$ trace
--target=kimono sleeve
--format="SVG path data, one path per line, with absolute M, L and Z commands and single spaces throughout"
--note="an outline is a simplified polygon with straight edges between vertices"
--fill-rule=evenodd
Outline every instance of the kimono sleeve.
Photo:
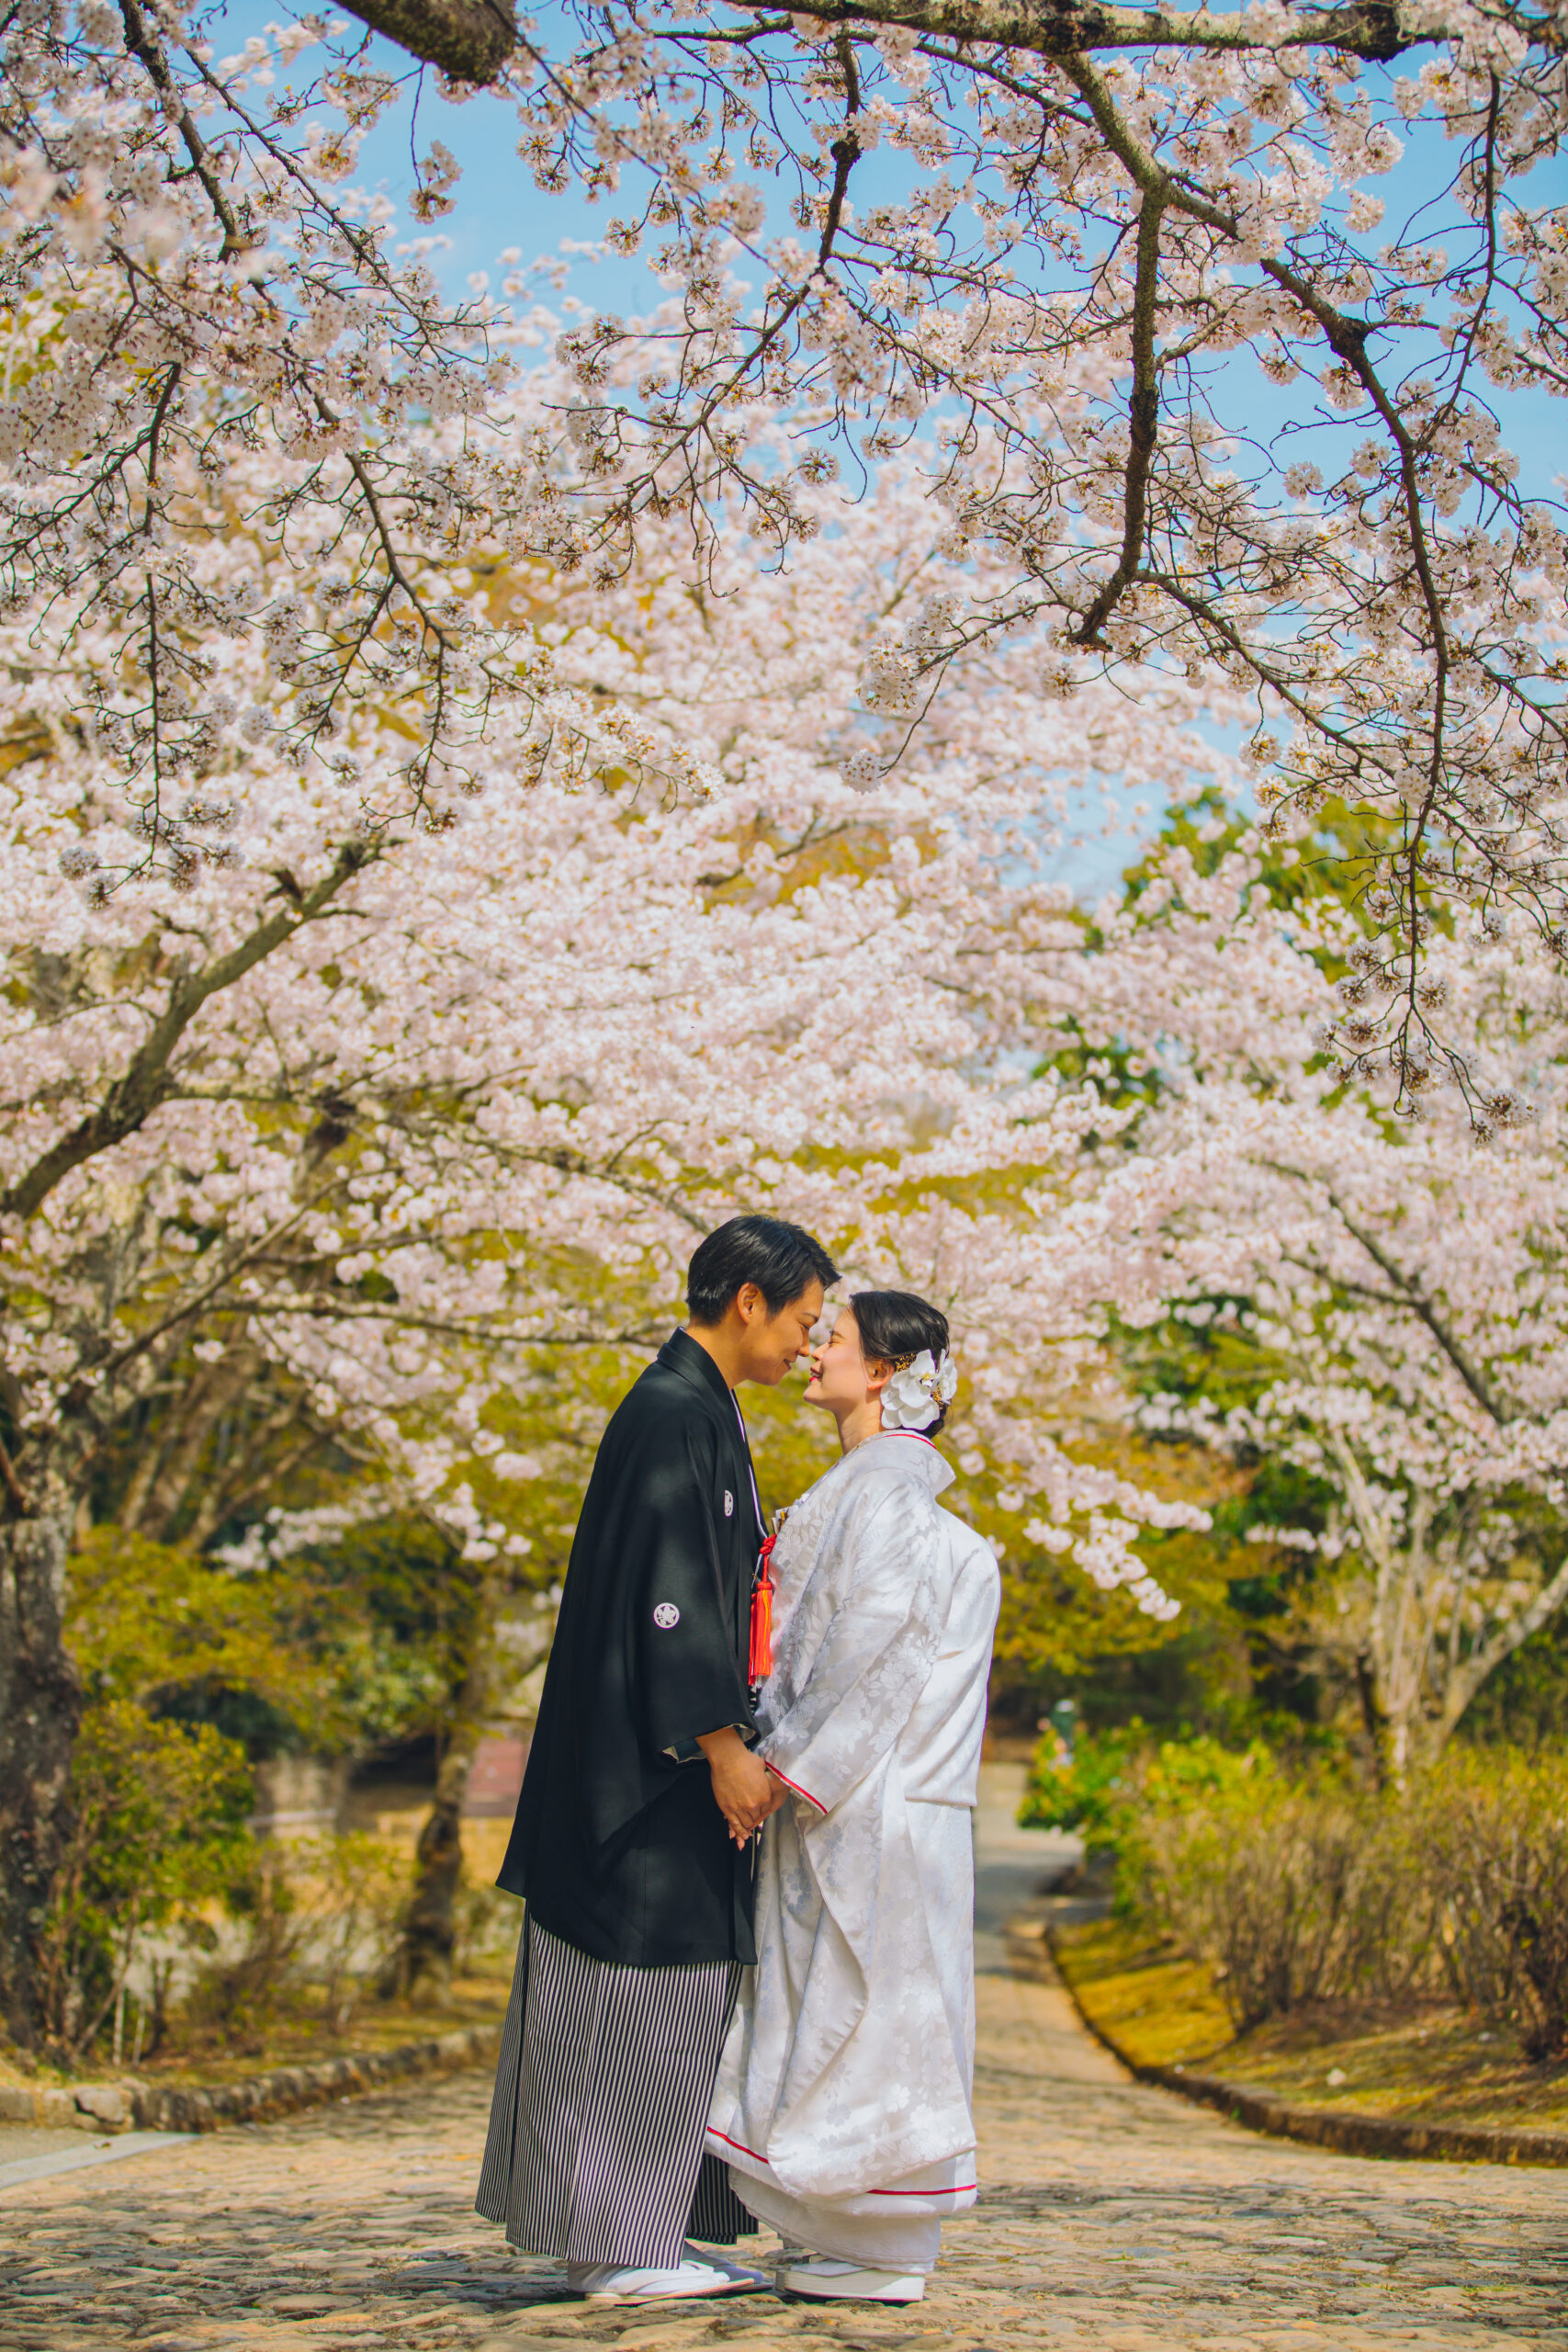
M 630 1585 L 634 1688 L 644 1739 L 657 1755 L 683 1748 L 701 1736 L 730 1724 L 749 1731 L 753 1721 L 736 1645 L 734 1600 L 727 1589 L 725 1540 L 715 1503 L 719 1483 L 714 1444 L 699 1428 L 667 1425 L 650 1435 L 637 1467 L 636 1525 L 637 1569 Z
M 840 1539 L 849 1555 L 847 1588 L 831 1615 L 793 1703 L 769 1730 L 756 1750 L 780 1779 L 821 1813 L 829 1813 L 859 1786 L 895 1747 L 929 1680 L 943 1627 L 940 1579 L 942 1534 L 934 1504 L 926 1488 L 902 1484 L 852 1518 Z

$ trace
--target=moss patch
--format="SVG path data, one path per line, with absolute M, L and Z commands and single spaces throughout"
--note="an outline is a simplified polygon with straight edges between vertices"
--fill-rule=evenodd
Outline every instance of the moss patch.
M 1235 2035 L 1211 1969 L 1133 1925 L 1108 1921 L 1062 1931 L 1053 1939 L 1055 1957 L 1085 2015 L 1134 2064 L 1182 2065 L 1303 2106 L 1430 2123 L 1568 2130 L 1568 2060 L 1537 2064 L 1525 2059 L 1513 2034 L 1450 2005 L 1431 2003 L 1303 2012 Z

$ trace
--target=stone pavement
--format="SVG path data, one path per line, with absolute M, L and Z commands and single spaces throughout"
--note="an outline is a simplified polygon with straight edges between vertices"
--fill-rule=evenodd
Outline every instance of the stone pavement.
M 984 2199 L 947 2230 L 944 2257 L 925 2304 L 905 2311 L 780 2303 L 770 2296 L 642 2312 L 568 2303 L 550 2264 L 512 2255 L 471 2210 L 490 2085 L 471 2075 L 362 2099 L 7 2190 L 0 2200 L 0 2345 L 14 2352 L 542 2352 L 549 2340 L 623 2345 L 626 2352 L 807 2351 L 812 2337 L 865 2351 L 956 2352 L 1025 2345 L 1118 2352 L 1495 2352 L 1506 2347 L 1568 2347 L 1568 2174 L 1498 2167 L 1358 2161 L 1251 2136 L 1214 2115 L 1131 2082 L 1081 2031 L 1061 1990 L 1009 1974 L 997 1931 L 1003 1915 L 1038 1883 L 1043 1845 L 1009 1830 L 1000 1803 L 982 1821 L 979 2101 Z

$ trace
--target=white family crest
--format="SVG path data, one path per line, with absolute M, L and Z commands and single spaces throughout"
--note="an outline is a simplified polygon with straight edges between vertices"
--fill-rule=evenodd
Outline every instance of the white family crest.
M 654 1624 L 662 1630 L 671 1630 L 680 1623 L 681 1611 L 674 1603 L 663 1602 L 656 1605 L 652 1612 Z
M 734 1510 L 734 1499 L 733 1493 L 727 1489 L 724 1496 L 724 1511 L 727 1518 L 732 1517 Z

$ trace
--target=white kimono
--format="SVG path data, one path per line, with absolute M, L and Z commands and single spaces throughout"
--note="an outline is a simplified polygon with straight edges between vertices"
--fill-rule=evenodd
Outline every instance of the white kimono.
M 707 2149 L 728 2163 L 742 2201 L 790 2242 L 871 2266 L 924 2271 L 936 2260 L 941 2218 L 975 2201 L 972 1826 L 1000 1578 L 989 1544 L 935 1501 L 954 1473 L 927 1440 L 888 1431 L 860 1444 L 818 1481 L 787 1515 L 775 1548 L 774 1667 L 760 1702 L 761 1755 L 795 1792 L 762 1832 L 756 1899 L 757 1967 L 747 1972 L 717 2077 Z

